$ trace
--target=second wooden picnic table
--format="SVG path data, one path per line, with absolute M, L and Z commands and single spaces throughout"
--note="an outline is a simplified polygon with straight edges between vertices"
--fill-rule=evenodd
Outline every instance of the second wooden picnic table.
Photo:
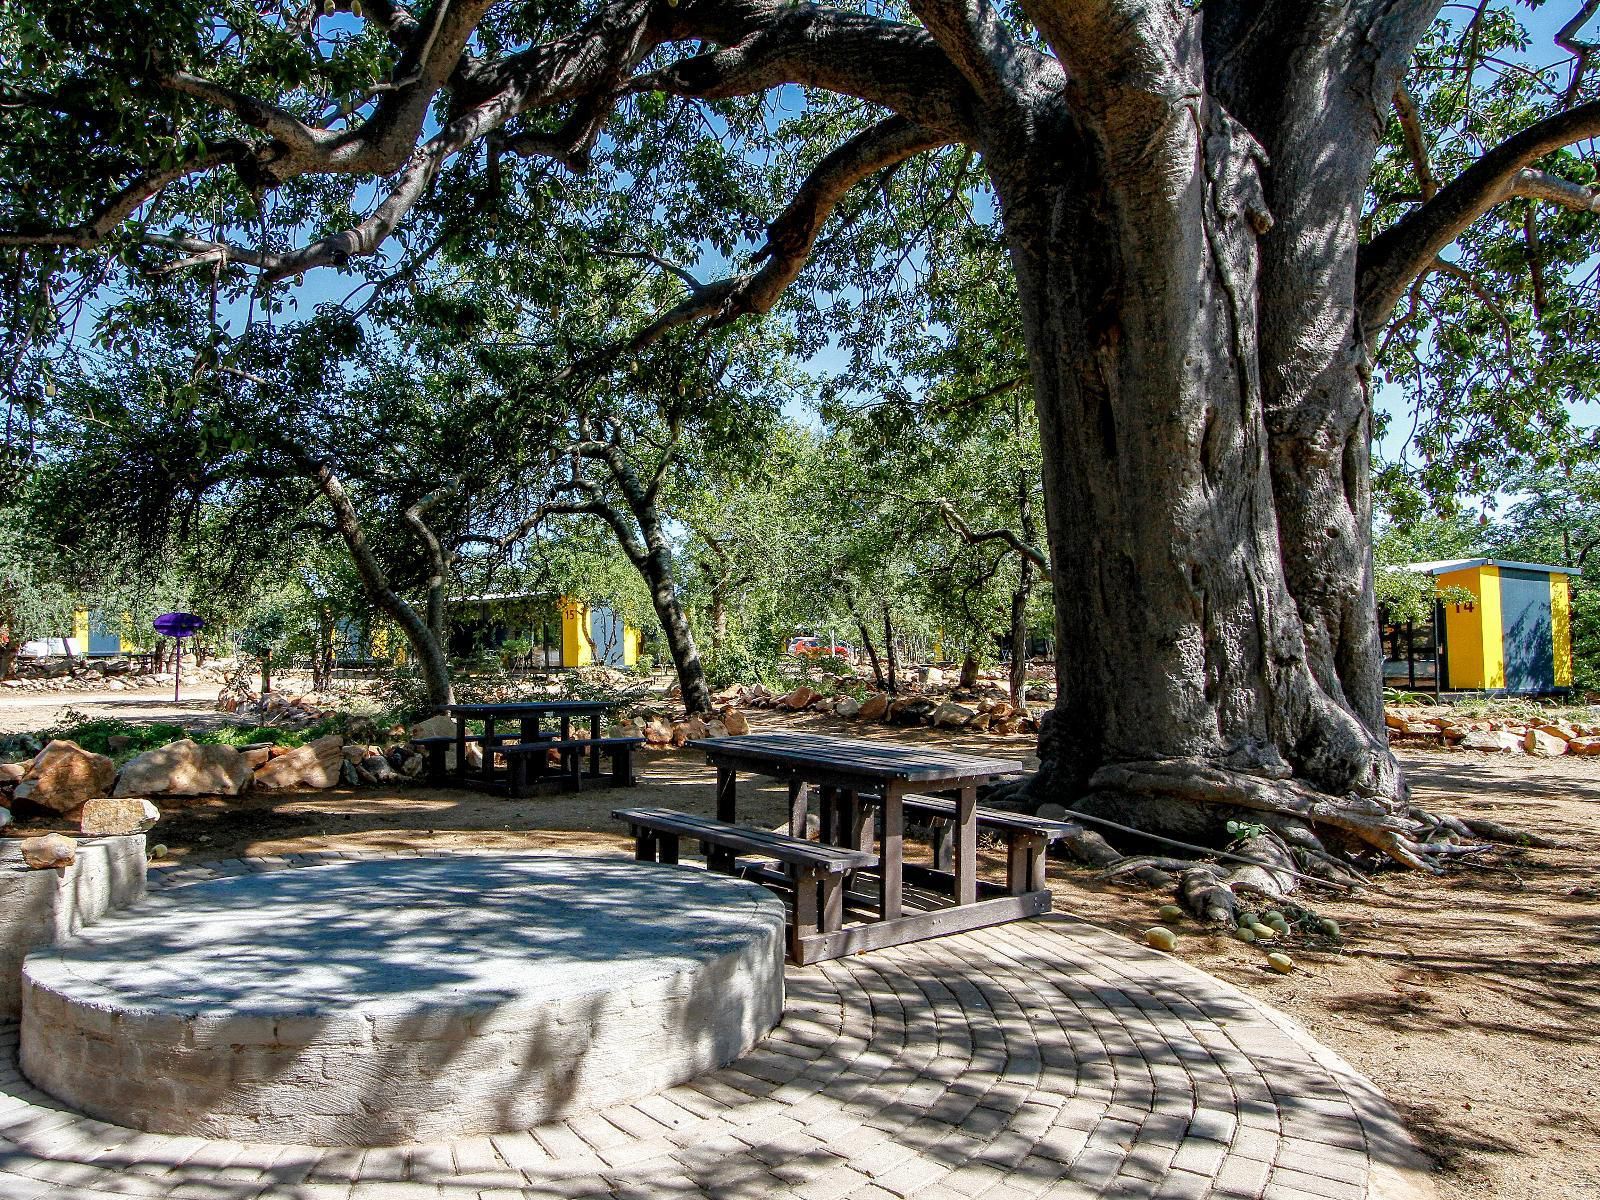
M 816 735 L 785 733 L 706 739 L 692 743 L 717 769 L 717 820 L 731 824 L 737 820 L 739 771 L 788 781 L 791 835 L 805 838 L 811 789 L 818 789 L 822 841 L 857 849 L 871 849 L 876 824 L 879 864 L 876 871 L 876 911 L 867 922 L 820 935 L 805 953 L 806 962 L 999 923 L 1049 911 L 1049 893 L 1040 887 L 1021 894 L 994 895 L 988 886 L 980 887 L 977 866 L 977 789 L 982 785 L 1023 772 L 1018 762 L 959 754 L 937 749 Z M 941 793 L 955 801 L 951 820 L 954 848 L 952 872 L 904 862 L 905 797 L 912 792 Z M 938 906 L 908 912 L 905 893 L 906 881 L 948 891 L 948 900 Z
M 481 704 L 461 704 L 446 706 L 442 711 L 456 721 L 456 781 L 463 786 L 474 784 L 487 788 L 498 786 L 495 764 L 495 748 L 512 737 L 523 743 L 544 740 L 565 742 L 570 739 L 574 719 L 588 719 L 590 739 L 597 742 L 601 738 L 603 717 L 619 707 L 613 700 L 588 701 L 533 701 Z M 468 723 L 480 719 L 485 727 L 482 737 L 483 763 L 475 778 L 468 768 L 466 750 L 469 740 Z M 497 733 L 497 724 L 516 722 L 517 731 L 514 735 Z M 544 722 L 551 718 L 559 720 L 559 730 L 544 731 Z M 597 774 L 599 769 L 597 748 L 592 769 Z

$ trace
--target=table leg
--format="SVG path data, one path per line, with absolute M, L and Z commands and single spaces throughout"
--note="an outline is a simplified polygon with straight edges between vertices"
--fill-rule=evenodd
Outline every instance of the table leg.
M 492 785 L 495 777 L 494 773 L 495 747 L 495 720 L 492 716 L 485 718 L 484 740 L 482 744 L 482 782 L 487 787 Z
M 904 785 L 896 780 L 885 784 L 880 812 L 881 827 L 880 840 L 880 882 L 879 893 L 880 920 L 892 920 L 902 916 L 904 813 L 902 801 Z
M 519 726 L 519 736 L 521 741 L 526 743 L 537 739 L 539 734 L 539 719 L 537 715 L 520 717 Z
M 805 839 L 807 831 L 807 816 L 810 785 L 802 780 L 792 779 L 789 783 L 790 825 L 790 836 Z
M 930 821 L 930 839 L 932 851 L 933 867 L 938 870 L 949 872 L 953 870 L 952 825 L 947 819 L 936 817 Z
M 599 713 L 591 714 L 590 723 L 590 730 L 591 746 L 589 751 L 590 763 L 590 776 L 597 778 L 601 776 L 601 750 L 598 744 L 601 738 L 601 717 Z
M 977 868 L 976 859 L 977 823 L 975 814 L 977 791 L 976 786 L 968 786 L 961 789 L 957 801 L 957 815 L 954 823 L 956 892 L 955 899 L 958 905 L 975 904 L 977 897 Z
M 457 720 L 456 743 L 456 758 L 454 772 L 455 778 L 458 786 L 464 786 L 466 782 L 467 772 L 466 749 L 467 745 L 467 718 L 461 715 Z
M 820 786 L 819 790 L 819 839 L 822 843 L 835 845 L 839 844 L 839 828 L 837 820 L 837 810 L 836 797 L 838 789 L 828 786 Z
M 736 773 L 732 768 L 719 766 L 717 770 L 716 796 L 717 800 L 717 817 L 719 821 L 730 824 L 735 822 L 736 808 Z
M 571 719 L 570 715 L 562 715 L 560 722 L 561 740 L 566 741 L 571 739 Z
M 860 801 L 858 793 L 854 791 L 845 792 L 847 807 L 845 818 L 845 846 L 870 853 L 873 843 L 873 817 L 871 808 Z

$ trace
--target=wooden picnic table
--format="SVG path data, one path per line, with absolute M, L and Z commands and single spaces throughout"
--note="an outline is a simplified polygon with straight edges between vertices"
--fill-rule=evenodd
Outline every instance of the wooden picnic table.
M 495 749 L 513 735 L 496 733 L 497 723 L 516 721 L 516 738 L 523 743 L 543 740 L 564 742 L 570 740 L 573 718 L 588 718 L 591 741 L 601 739 L 602 718 L 619 706 L 614 700 L 592 701 L 535 701 L 483 704 L 461 704 L 446 706 L 442 711 L 456 721 L 456 781 L 463 786 L 475 785 L 494 790 L 500 785 L 495 766 Z M 468 722 L 479 719 L 484 723 L 482 767 L 475 777 L 467 767 Z M 559 718 L 559 729 L 544 730 L 543 723 L 548 718 Z M 597 754 L 593 772 L 599 773 Z
M 737 818 L 739 772 L 783 779 L 788 783 L 791 836 L 805 838 L 811 790 L 818 790 L 822 841 L 851 849 L 870 851 L 876 831 L 878 867 L 856 872 L 876 895 L 864 922 L 808 936 L 796 959 L 810 962 L 994 924 L 1050 911 L 1050 893 L 1041 886 L 1019 894 L 979 882 L 977 868 L 977 792 L 980 785 L 1022 773 L 1021 763 L 888 743 L 806 734 L 774 733 L 693 741 L 717 769 L 717 820 L 732 824 Z M 951 819 L 954 847 L 952 871 L 904 862 L 905 796 L 912 792 L 943 793 L 955 802 Z M 907 884 L 916 892 L 917 906 L 907 904 Z

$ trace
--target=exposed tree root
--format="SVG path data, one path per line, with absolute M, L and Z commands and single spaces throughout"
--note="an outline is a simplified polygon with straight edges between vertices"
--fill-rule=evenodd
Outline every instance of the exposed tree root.
M 1278 907 L 1302 884 L 1352 892 L 1370 884 L 1369 872 L 1388 863 L 1438 874 L 1449 861 L 1461 861 L 1492 850 L 1494 843 L 1548 847 L 1554 843 L 1490 821 L 1433 814 L 1396 796 L 1325 793 L 1280 772 L 1185 758 L 1107 764 L 1090 777 L 1088 794 L 1072 798 L 1070 808 L 1052 807 L 1047 814 L 1085 820 L 1109 832 L 1087 832 L 1069 841 L 1066 852 L 1100 871 L 1098 879 L 1161 888 L 1175 886 L 1182 907 L 1204 922 L 1231 928 L 1239 922 L 1241 911 L 1261 900 Z M 992 800 L 1017 805 L 1039 797 L 1024 785 Z M 1319 918 L 1305 909 L 1305 918 L 1313 928 Z

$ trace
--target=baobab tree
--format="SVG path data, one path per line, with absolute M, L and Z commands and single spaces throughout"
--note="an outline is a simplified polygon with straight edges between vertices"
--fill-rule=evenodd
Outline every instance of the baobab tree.
M 12 345 L 25 347 L 56 287 L 126 269 L 248 277 L 257 288 L 320 268 L 348 268 L 396 238 L 415 256 L 433 243 L 405 233 L 442 195 L 456 197 L 456 219 L 513 182 L 519 160 L 581 173 L 618 122 L 670 122 L 677 110 L 797 85 L 853 99 L 849 135 L 798 155 L 810 170 L 770 219 L 749 262 L 714 280 L 667 262 L 683 293 L 589 368 L 602 375 L 656 340 L 770 311 L 800 274 L 834 212 L 855 189 L 918 156 L 954 151 L 981 163 L 1012 266 L 1041 436 L 1049 559 L 1068 585 L 1055 587 L 1060 692 L 1034 792 L 1129 813 L 1155 826 L 1246 809 L 1425 866 L 1430 824 L 1411 809 L 1384 734 L 1369 532 L 1374 340 L 1400 298 L 1484 214 L 1517 197 L 1593 210 L 1600 192 L 1539 165 L 1600 130 L 1600 111 L 1578 51 L 1569 88 L 1447 180 L 1420 178 L 1416 199 L 1364 237 L 1363 197 L 1409 63 L 1442 6 L 1439 0 L 1018 0 L 924 0 L 855 9 L 784 0 L 599 0 L 574 6 L 470 0 L 271 5 L 210 0 L 132 6 L 80 0 L 10 9 L 4 18 L 21 66 L 6 84 L 0 154 Z M 808 126 L 808 139 L 839 129 L 845 119 Z

